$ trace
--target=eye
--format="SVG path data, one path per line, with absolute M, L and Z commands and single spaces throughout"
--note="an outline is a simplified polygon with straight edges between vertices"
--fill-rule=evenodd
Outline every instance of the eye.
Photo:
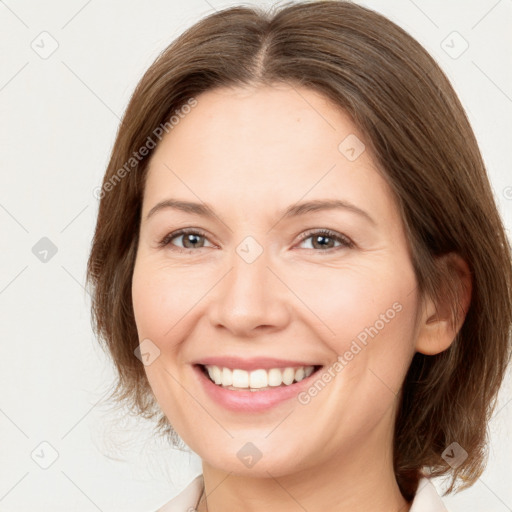
M 179 230 L 166 235 L 159 243 L 159 247 L 173 246 L 173 250 L 180 252 L 190 252 L 205 247 L 206 234 L 200 230 L 189 228 Z M 301 235 L 301 243 L 308 239 L 312 239 L 312 249 L 320 248 L 322 250 L 316 252 L 326 252 L 332 250 L 336 250 L 340 248 L 349 248 L 354 247 L 354 243 L 346 236 L 330 230 L 324 229 L 323 230 L 309 231 Z M 182 247 L 171 242 L 182 237 Z M 338 241 L 338 247 L 332 245 Z
M 180 252 L 186 252 L 193 251 L 197 248 L 205 247 L 202 239 L 206 239 L 206 234 L 200 230 L 194 229 L 181 229 L 165 236 L 159 243 L 159 247 L 165 247 L 173 244 L 173 249 L 174 249 Z M 175 238 L 183 238 L 181 247 L 171 243 Z
M 301 243 L 308 239 L 312 239 L 312 248 L 314 249 L 320 247 L 322 253 L 332 249 L 335 250 L 340 248 L 350 248 L 354 247 L 354 243 L 346 236 L 330 230 L 324 229 L 323 230 L 309 231 L 302 235 L 301 236 Z M 340 243 L 337 247 L 333 245 L 336 241 Z

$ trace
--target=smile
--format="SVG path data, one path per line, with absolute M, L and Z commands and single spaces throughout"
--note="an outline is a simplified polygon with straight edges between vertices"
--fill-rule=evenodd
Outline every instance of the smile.
M 192 367 L 198 383 L 208 398 L 217 405 L 226 410 L 239 413 L 262 413 L 295 399 L 299 393 L 309 386 L 317 373 L 324 366 L 320 365 L 287 366 L 279 368 L 270 365 L 265 368 L 259 368 L 252 362 L 245 365 L 253 368 L 242 369 L 233 364 L 234 368 L 217 364 L 193 364 Z M 237 360 L 240 365 L 244 363 Z
M 221 387 L 232 390 L 242 390 L 261 391 L 270 389 L 274 387 L 288 386 L 301 381 L 305 378 L 309 377 L 318 367 L 312 366 L 288 367 L 284 368 L 258 369 L 250 371 L 234 368 L 220 367 L 216 365 L 203 365 L 202 368 L 212 382 Z

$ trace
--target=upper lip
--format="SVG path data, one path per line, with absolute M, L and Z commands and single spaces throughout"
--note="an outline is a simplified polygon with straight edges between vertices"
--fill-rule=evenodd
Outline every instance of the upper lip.
M 296 367 L 319 366 L 318 363 L 304 361 L 290 360 L 266 357 L 262 357 L 248 358 L 246 359 L 233 356 L 213 356 L 198 360 L 193 364 L 204 365 L 209 365 L 234 369 L 241 369 L 249 371 L 260 369 L 282 368 L 291 367 Z

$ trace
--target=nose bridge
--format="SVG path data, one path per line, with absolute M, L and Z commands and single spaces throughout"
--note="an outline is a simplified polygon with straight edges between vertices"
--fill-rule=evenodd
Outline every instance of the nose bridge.
M 215 298 L 214 312 L 212 320 L 216 325 L 220 324 L 239 335 L 245 334 L 249 336 L 252 330 L 260 326 L 282 328 L 288 320 L 288 312 L 283 286 L 269 268 L 271 264 L 269 251 L 265 250 L 253 237 L 247 237 L 236 247 L 231 256 L 229 263 L 231 269 L 222 281 Z

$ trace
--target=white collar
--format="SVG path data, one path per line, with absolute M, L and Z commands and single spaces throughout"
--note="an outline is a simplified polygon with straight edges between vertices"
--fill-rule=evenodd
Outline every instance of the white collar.
M 441 499 L 438 494 L 436 489 L 429 479 L 424 477 L 420 479 L 415 497 L 409 512 L 448 512 Z

